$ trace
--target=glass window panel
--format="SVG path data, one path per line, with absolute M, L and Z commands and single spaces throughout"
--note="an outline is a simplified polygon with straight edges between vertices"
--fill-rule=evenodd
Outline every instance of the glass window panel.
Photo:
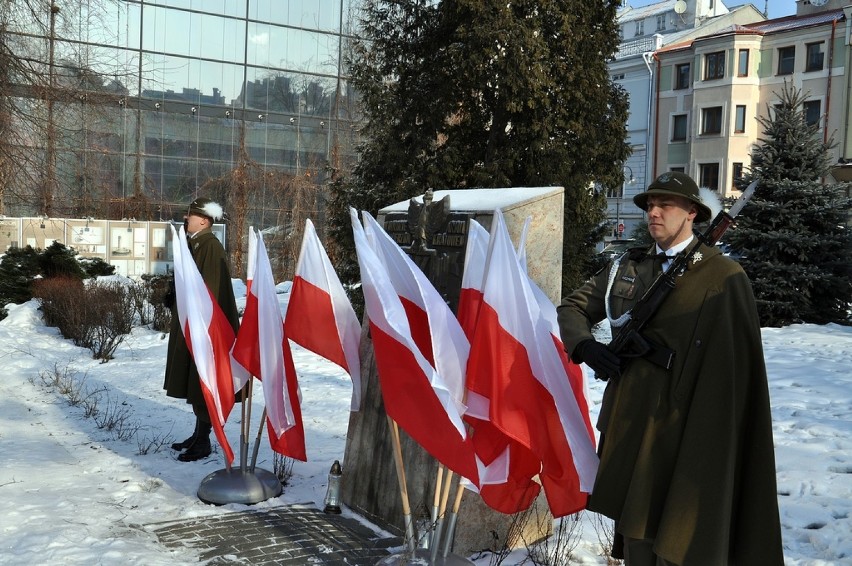
M 158 7 L 145 7 L 143 47 L 148 50 L 163 52 L 179 55 L 217 59 L 234 62 L 244 61 L 245 27 L 242 21 L 212 15 L 192 13 Z
M 321 74 L 335 75 L 337 71 L 338 49 L 338 36 L 263 24 L 249 23 L 248 41 L 249 45 L 248 64 L 275 69 L 284 69 Z
M 231 64 L 197 60 L 163 55 L 149 54 L 146 60 L 143 76 L 142 96 L 147 98 L 178 101 L 206 105 L 228 105 L 239 96 L 242 86 L 242 70 L 239 66 Z
M 243 70 L 239 65 L 207 61 L 201 61 L 156 54 L 149 54 L 146 59 L 143 81 L 142 96 L 153 99 L 182 101 L 206 105 L 229 105 L 239 97 L 242 87 Z
M 813 101 L 807 101 L 802 104 L 806 122 L 809 125 L 815 125 L 819 126 L 821 115 L 821 103 L 818 99 Z
M 240 62 L 244 61 L 245 31 L 245 25 L 242 21 L 203 14 L 195 14 L 192 20 L 192 28 L 191 32 L 192 38 L 190 56 L 217 59 L 234 62 Z
M 316 30 L 336 31 L 340 24 L 340 16 L 341 0 L 293 0 L 283 3 L 278 0 L 249 0 L 249 18 L 279 24 Z
M 740 49 L 738 53 L 738 76 L 743 77 L 748 75 L 749 50 L 745 49 Z
M 823 41 L 818 43 L 807 44 L 806 49 L 806 72 L 823 70 L 824 62 Z
M 675 79 L 676 81 L 675 88 L 676 90 L 685 89 L 689 88 L 690 84 L 690 63 L 676 65 Z
M 55 32 L 57 38 L 66 39 L 98 44 L 124 47 L 139 48 L 139 5 L 122 3 L 82 3 L 78 6 L 71 7 L 60 10 L 60 17 L 57 21 Z
M 157 4 L 164 6 L 205 12 L 235 17 L 245 17 L 245 0 L 154 0 L 152 1 L 146 0 L 146 5 Z
M 686 140 L 687 134 L 687 115 L 673 115 L 672 137 L 672 141 L 682 141 Z
M 186 54 L 190 52 L 191 38 L 191 13 L 175 10 L 170 10 L 160 7 L 153 7 L 147 6 L 143 12 L 143 49 L 176 54 Z
M 233 62 L 240 62 L 244 61 L 245 26 L 242 21 L 213 15 L 193 13 L 159 7 L 148 6 L 144 11 L 144 24 L 143 49 L 185 56 L 209 58 Z
M 700 176 L 701 186 L 717 191 L 719 187 L 719 163 L 712 163 L 710 164 L 700 164 Z
M 717 134 L 721 133 L 722 115 L 722 107 L 713 107 L 709 108 L 702 109 L 703 124 L 702 125 L 702 134 Z
M 3 21 L 9 32 L 27 33 L 31 33 L 45 36 L 49 27 L 49 9 L 39 10 L 34 13 L 29 10 L 29 6 L 21 2 L 4 2 L 3 9 L 5 11 Z
M 246 72 L 247 77 L 245 91 L 241 92 L 240 101 L 248 108 L 264 111 L 267 111 L 268 103 L 271 91 L 277 90 L 285 93 L 288 89 L 287 81 L 279 80 L 279 84 L 275 85 L 275 80 L 266 69 L 250 68 Z
M 76 43 L 57 41 L 55 45 L 55 70 L 58 83 L 68 88 L 117 94 L 137 93 L 138 53 L 130 50 L 98 46 L 86 46 Z
M 789 46 L 778 49 L 778 53 L 779 57 L 777 74 L 781 75 L 792 74 L 794 69 L 795 55 L 795 46 Z
M 725 67 L 724 52 L 709 53 L 705 57 L 705 80 L 724 78 Z
M 743 172 L 744 170 L 743 163 L 739 162 L 732 163 L 732 182 L 735 183 L 743 177 Z
M 295 69 L 300 71 L 334 75 L 336 74 L 338 55 L 338 37 L 334 35 L 300 31 L 290 37 L 289 44 L 290 48 L 289 52 L 290 56 L 288 62 Z
M 734 131 L 737 133 L 741 133 L 745 132 L 746 112 L 746 106 L 742 105 L 737 105 L 735 115 L 735 124 Z
M 200 87 L 203 93 L 215 98 L 206 103 L 226 105 L 232 104 L 241 94 L 243 81 L 243 68 L 238 65 L 206 61 L 200 61 L 200 68 Z

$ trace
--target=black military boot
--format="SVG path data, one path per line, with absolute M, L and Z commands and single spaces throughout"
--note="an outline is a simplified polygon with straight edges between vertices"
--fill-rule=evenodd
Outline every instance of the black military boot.
M 197 418 L 196 421 L 195 428 L 191 436 L 186 439 L 182 441 L 171 444 L 171 449 L 177 451 L 182 451 L 190 447 L 194 442 L 197 436 L 199 428 L 199 422 Z
M 190 462 L 205 458 L 211 454 L 212 450 L 210 439 L 210 433 L 213 425 L 199 421 L 195 440 L 185 451 L 178 456 L 178 460 L 184 462 Z

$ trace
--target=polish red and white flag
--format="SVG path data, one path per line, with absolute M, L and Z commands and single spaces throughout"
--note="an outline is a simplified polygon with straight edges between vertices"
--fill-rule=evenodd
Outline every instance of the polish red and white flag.
M 472 339 L 482 301 L 485 272 L 489 241 L 489 233 L 475 220 L 470 218 L 469 222 L 460 294 L 457 310 L 457 317 L 468 340 Z
M 213 430 L 229 466 L 235 457 L 224 431 L 224 426 L 235 403 L 235 390 L 240 389 L 239 377 L 235 377 L 234 362 L 231 355 L 235 340 L 235 333 L 223 311 L 211 294 L 190 254 L 185 232 L 182 227 L 178 233 L 172 225 L 175 283 L 177 310 L 184 337 L 198 372 L 202 393 L 210 415 Z
M 505 514 L 512 514 L 527 509 L 540 491 L 540 485 L 533 479 L 541 469 L 541 462 L 529 449 L 505 434 L 489 420 L 490 400 L 475 391 L 468 389 L 466 400 L 468 407 L 465 419 L 473 428 L 472 436 L 477 458 L 492 471 L 501 470 L 500 474 L 493 474 L 481 478 L 480 496 L 488 506 Z M 457 316 L 468 338 L 473 339 L 482 300 L 490 235 L 477 221 L 470 219 L 469 224 L 464 267 Z
M 565 370 L 554 350 L 540 345 L 552 343 L 550 330 L 529 279 L 519 263 L 517 254 L 511 244 L 501 211 L 497 210 L 494 215 L 483 292 L 483 301 L 472 343 L 468 371 L 468 388 L 488 400 L 489 421 L 506 435 L 530 451 L 541 463 L 540 478 L 553 515 L 560 517 L 583 509 L 591 486 L 587 459 L 596 463 L 593 441 L 588 436 L 590 431 L 580 418 L 578 425 L 571 417 L 560 414 L 559 404 L 565 404 L 565 395 L 573 394 Z
M 465 384 L 465 372 L 469 351 L 469 343 L 457 319 L 443 298 L 424 273 L 368 212 L 363 212 L 365 232 L 373 248 L 385 267 L 391 283 L 404 307 L 415 343 L 435 370 L 440 380 L 436 385 L 436 393 L 443 399 L 444 391 L 448 392 L 446 411 L 448 415 L 463 414 L 466 408 L 464 404 Z M 465 431 L 461 418 L 455 421 L 461 434 Z
M 250 226 L 249 229 L 247 260 L 246 282 L 247 290 L 247 297 L 250 292 L 256 267 L 257 247 L 257 237 L 255 233 L 254 227 Z
M 267 416 L 267 429 L 271 446 L 278 453 L 303 461 L 307 461 L 304 434 L 300 405 L 300 395 L 296 373 L 289 344 L 284 335 L 283 320 L 268 256 L 261 233 L 253 234 L 256 244 L 256 254 L 251 289 L 247 297 L 246 306 L 235 351 L 235 358 L 261 380 Z
M 352 411 L 359 411 L 361 394 L 360 361 L 359 353 L 361 329 L 357 316 L 310 219 L 306 221 L 301 249 L 295 272 L 284 324 L 285 336 L 301 346 L 331 361 L 346 370 L 352 380 L 353 390 L 350 407 Z
M 407 257 L 391 239 L 392 246 L 405 257 L 398 257 L 385 243 L 389 237 L 368 214 L 364 215 L 370 236 L 358 220 L 356 211 L 351 209 L 352 223 L 366 307 L 382 394 L 387 414 L 431 455 L 448 468 L 478 485 L 479 475 L 472 445 L 462 420 L 464 405 L 460 403 L 457 385 L 450 385 L 426 357 L 414 338 L 408 312 L 393 281 L 395 276 L 413 286 L 405 290 L 407 301 L 422 306 L 429 324 L 435 324 L 437 320 L 458 324 L 451 314 L 439 314 L 437 305 L 427 298 L 433 294 L 424 287 L 428 281 L 412 274 L 411 268 L 422 274 L 414 264 L 406 264 Z M 436 365 L 451 373 L 461 363 L 459 359 L 452 359 L 448 353 L 465 347 L 467 342 L 458 328 L 464 345 L 453 345 L 429 339 Z M 438 317 L 429 321 L 429 315 L 434 313 Z M 438 294 L 441 305 L 447 306 Z M 441 334 L 443 330 L 428 334 Z M 414 287 L 422 287 L 416 293 Z
M 246 279 L 246 300 L 240 330 L 237 334 L 234 350 L 234 359 L 251 375 L 255 376 L 259 375 L 259 342 L 256 332 L 256 322 L 258 314 L 258 308 L 257 295 L 251 291 L 256 268 L 257 240 L 260 232 L 256 233 L 253 227 L 249 227 Z M 253 364 L 253 367 L 244 366 L 243 363 Z M 246 329 L 246 322 L 250 324 Z

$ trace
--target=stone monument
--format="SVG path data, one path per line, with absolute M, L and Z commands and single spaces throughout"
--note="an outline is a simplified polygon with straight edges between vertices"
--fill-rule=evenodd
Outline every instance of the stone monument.
M 459 295 L 469 219 L 475 220 L 489 231 L 495 208 L 502 209 L 511 238 L 517 244 L 527 217 L 532 217 L 526 243 L 528 273 L 553 302 L 558 303 L 561 286 L 564 192 L 562 187 L 536 187 L 426 191 L 422 196 L 390 205 L 380 210 L 377 219 L 394 239 L 422 269 L 455 312 Z M 343 466 L 342 499 L 347 506 L 391 530 L 402 533 L 404 523 L 391 440 L 374 361 L 372 344 L 365 324 L 361 343 L 362 409 L 351 413 Z M 542 494 L 535 505 L 538 510 L 525 525 L 512 524 L 512 517 L 490 510 L 473 491 L 464 495 L 458 519 L 452 552 L 463 556 L 482 549 L 498 549 L 504 545 L 517 546 L 521 537 L 530 542 L 549 533 L 552 523 Z M 416 524 L 430 517 L 438 463 L 402 431 L 402 448 L 412 519 Z

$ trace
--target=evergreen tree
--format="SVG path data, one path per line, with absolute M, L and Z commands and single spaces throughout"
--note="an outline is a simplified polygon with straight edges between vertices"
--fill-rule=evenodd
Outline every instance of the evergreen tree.
M 6 317 L 5 305 L 12 303 L 19 304 L 27 301 L 32 297 L 30 286 L 32 279 L 39 274 L 39 252 L 28 246 L 24 248 L 12 247 L 5 252 L 0 260 L 0 309 L 0 320 Z
M 87 277 L 85 271 L 76 258 L 77 252 L 61 243 L 57 241 L 55 241 L 43 251 L 39 257 L 38 263 L 41 273 L 45 278 L 61 276 L 68 276 L 77 278 L 82 280 Z
M 732 249 L 741 255 L 740 262 L 752 281 L 762 326 L 780 326 L 799 322 L 822 323 L 834 322 L 848 324 L 852 285 L 850 281 L 852 261 L 852 234 L 847 223 L 850 211 L 850 199 L 846 197 L 849 184 L 829 184 L 822 182 L 830 167 L 829 151 L 834 143 L 821 141 L 818 125 L 808 125 L 803 112 L 803 97 L 800 91 L 786 84 L 780 95 L 780 104 L 769 111 L 769 116 L 758 119 L 764 129 L 763 136 L 752 152 L 750 169 L 741 181 L 740 189 L 755 179 L 760 180 L 754 196 L 738 217 L 736 227 L 725 236 Z
M 347 207 L 375 212 L 383 206 L 424 193 L 426 189 L 458 189 L 482 187 L 563 186 L 565 190 L 563 269 L 563 290 L 575 287 L 587 276 L 595 245 L 603 236 L 605 195 L 590 187 L 617 186 L 623 182 L 622 164 L 630 150 L 624 139 L 628 97 L 609 77 L 607 63 L 619 45 L 615 16 L 619 1 L 586 2 L 579 0 L 521 0 L 510 2 L 489 0 L 399 1 L 367 0 L 361 25 L 363 40 L 356 42 L 351 71 L 353 85 L 362 97 L 368 119 L 362 131 L 365 140 L 353 175 L 333 185 L 332 234 L 338 247 L 336 258 L 343 279 L 357 280 Z

